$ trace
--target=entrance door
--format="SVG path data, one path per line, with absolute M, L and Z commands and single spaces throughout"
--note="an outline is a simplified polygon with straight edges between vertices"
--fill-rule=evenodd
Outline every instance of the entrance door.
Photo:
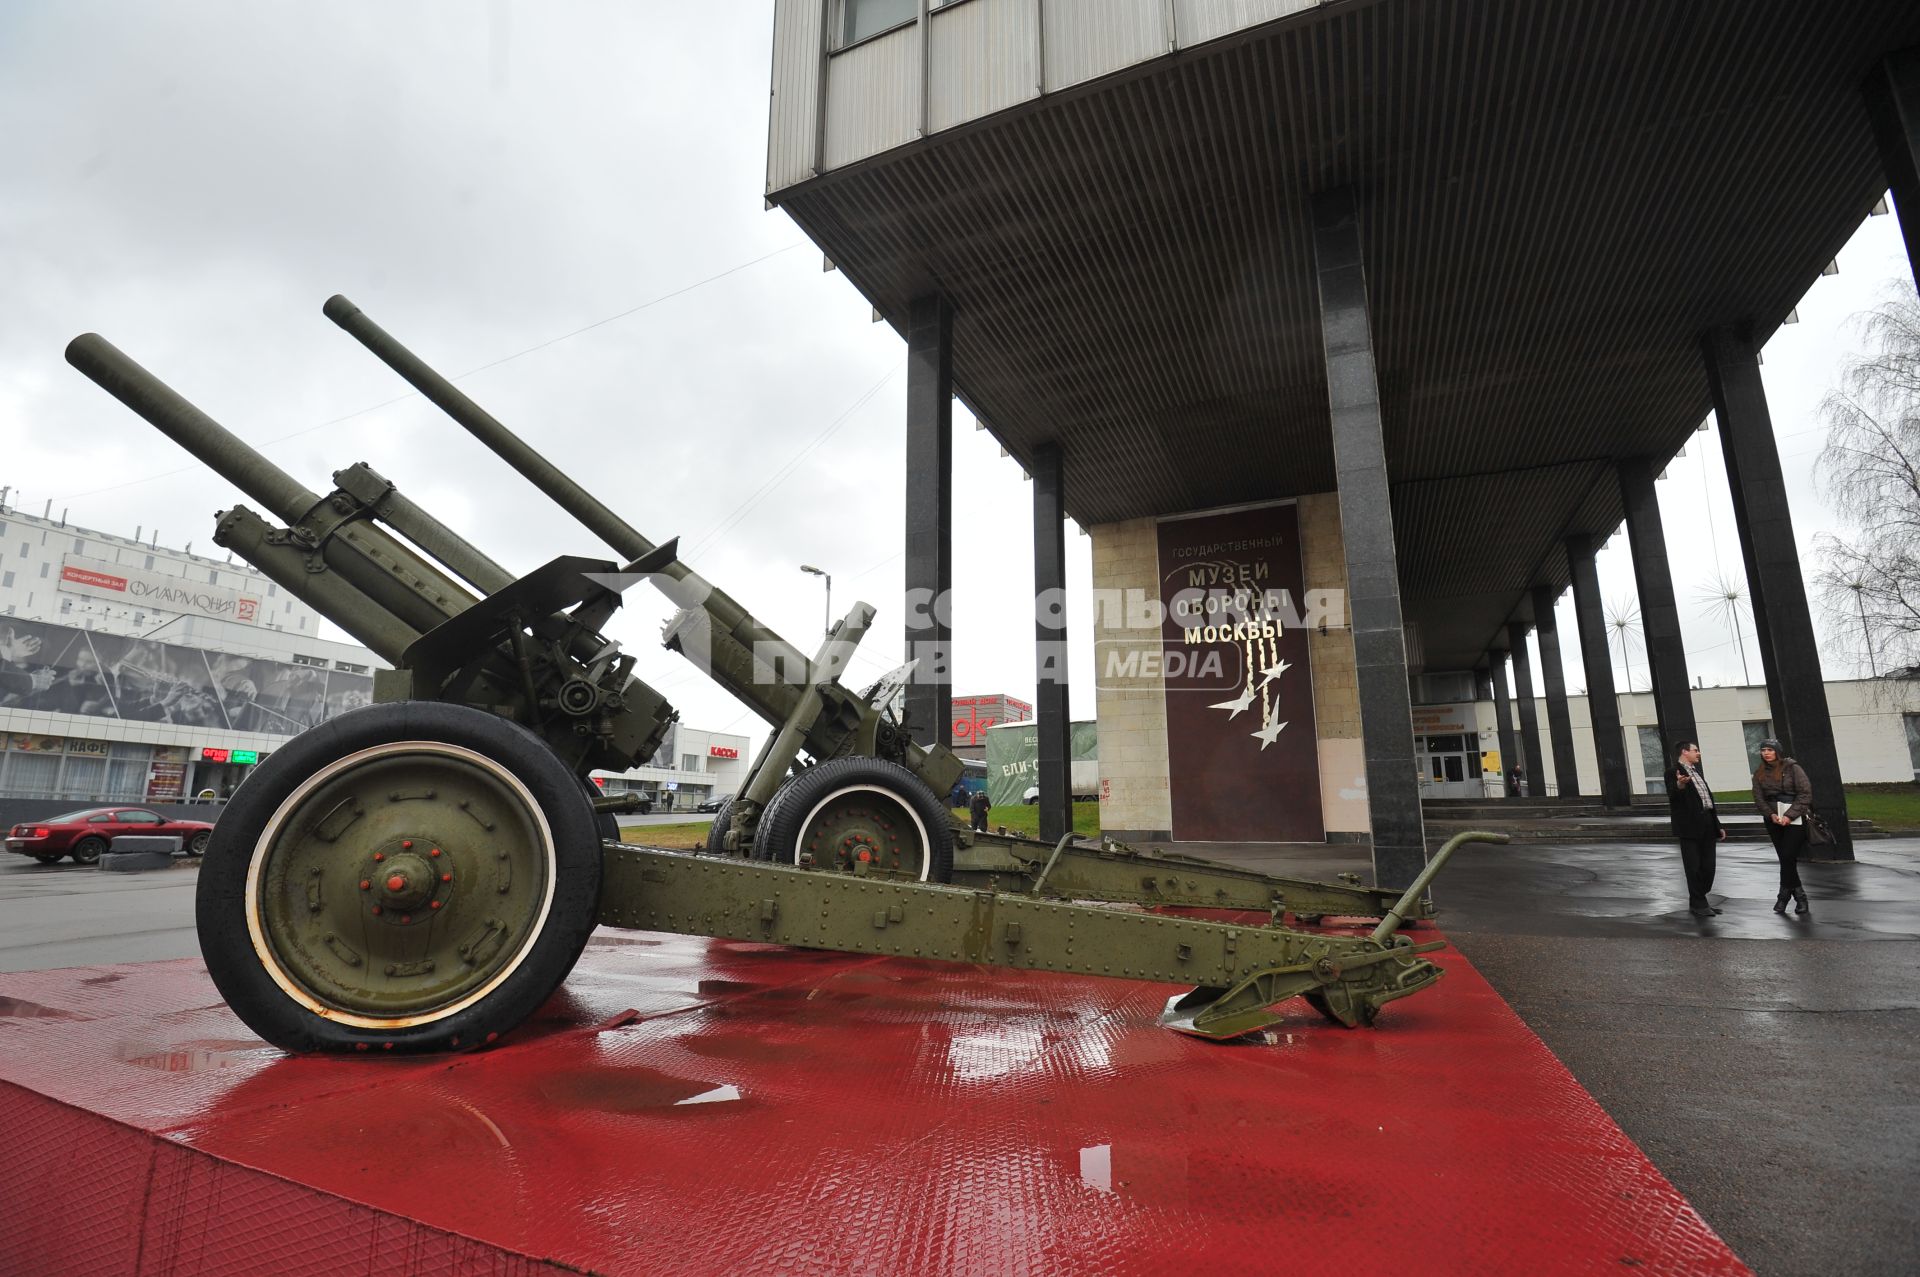
M 1416 743 L 1421 769 L 1422 796 L 1441 798 L 1478 797 L 1483 795 L 1477 739 L 1463 735 L 1417 737 Z

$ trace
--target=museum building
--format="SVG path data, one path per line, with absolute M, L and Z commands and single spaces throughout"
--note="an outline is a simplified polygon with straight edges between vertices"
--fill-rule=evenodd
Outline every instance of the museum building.
M 906 587 L 952 589 L 951 399 L 958 396 L 1034 482 L 1036 595 L 1063 588 L 1066 519 L 1093 537 L 1096 616 L 1036 611 L 1042 836 L 1068 829 L 1067 684 L 1051 677 L 1061 625 L 1095 638 L 1104 831 L 1153 841 L 1370 839 L 1380 882 L 1409 882 L 1425 856 L 1412 681 L 1430 673 L 1474 682 L 1567 777 L 1578 774 L 1553 606 L 1574 591 L 1602 802 L 1630 802 L 1631 781 L 1597 597 L 1594 550 L 1624 525 L 1630 539 L 1661 739 L 1697 730 L 1654 479 L 1710 412 L 1718 416 L 1774 724 L 1812 775 L 1817 809 L 1845 830 L 1839 763 L 1757 352 L 1891 186 L 1911 255 L 1920 229 L 1920 9 L 1906 0 L 1721 0 L 1665 5 L 1509 0 L 776 0 L 766 198 L 799 225 L 908 343 Z M 949 688 L 932 679 L 908 687 L 911 719 L 944 740 Z M 934 616 L 905 634 L 913 656 L 945 656 L 951 632 Z

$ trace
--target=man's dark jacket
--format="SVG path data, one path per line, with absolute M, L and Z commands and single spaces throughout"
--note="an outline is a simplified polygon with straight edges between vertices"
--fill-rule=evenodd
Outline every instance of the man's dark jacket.
M 1672 833 L 1679 839 L 1692 841 L 1717 839 L 1721 828 L 1717 813 L 1718 808 L 1704 806 L 1694 784 L 1680 785 L 1675 776 L 1682 770 L 1676 762 L 1666 776 L 1666 789 L 1669 802 Z M 1696 766 L 1695 770 L 1705 784 L 1704 770 Z

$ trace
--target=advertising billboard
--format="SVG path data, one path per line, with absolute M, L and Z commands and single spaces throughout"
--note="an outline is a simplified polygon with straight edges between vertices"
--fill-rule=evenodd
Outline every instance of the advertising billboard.
M 58 588 L 63 592 L 172 613 L 186 613 L 247 624 L 257 624 L 262 610 L 262 599 L 256 595 L 170 575 L 123 566 L 70 553 L 63 558 Z
M 0 617 L 0 708 L 291 736 L 340 712 L 372 702 L 372 677 L 7 617 Z

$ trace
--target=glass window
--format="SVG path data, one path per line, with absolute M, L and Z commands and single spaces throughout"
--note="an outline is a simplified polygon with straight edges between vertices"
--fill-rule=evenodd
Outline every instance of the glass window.
M 1904 719 L 1906 737 L 1911 763 L 1916 779 L 1920 779 L 1920 714 L 1905 714 Z
M 48 578 L 50 573 L 50 562 L 43 562 L 40 571 L 40 577 L 44 579 Z
M 145 556 L 144 567 L 147 571 L 153 569 L 155 558 L 150 554 Z
M 158 825 L 164 823 L 161 817 L 153 813 L 141 810 L 124 810 L 119 813 L 120 823 L 131 824 Z
M 8 571 L 0 575 L 0 588 L 12 588 L 15 581 L 15 573 Z
M 218 585 L 218 569 L 209 569 L 209 583 Z
M 1642 725 L 1637 728 L 1645 787 L 1644 792 L 1651 794 L 1663 794 L 1666 763 L 1666 751 L 1657 725 Z
M 1749 721 L 1742 724 L 1748 763 L 1748 776 L 1760 766 L 1759 750 L 1760 742 L 1772 736 L 1771 721 Z
M 101 794 L 105 788 L 107 760 L 103 757 L 71 755 L 66 758 L 60 781 L 61 790 L 78 798 L 88 798 Z
M 94 814 L 87 818 L 87 823 L 94 824 L 102 824 L 113 823 L 114 819 L 112 812 Z
M 906 22 L 915 20 L 918 15 L 918 0 L 843 0 L 844 16 L 842 44 L 848 45 Z
M 689 772 L 697 772 L 702 770 L 700 756 L 692 754 L 682 754 L 681 759 L 681 770 Z
M 1451 754 L 1444 757 L 1446 775 L 1445 780 L 1452 782 L 1460 782 L 1465 779 L 1465 775 L 1462 756 L 1455 754 Z

